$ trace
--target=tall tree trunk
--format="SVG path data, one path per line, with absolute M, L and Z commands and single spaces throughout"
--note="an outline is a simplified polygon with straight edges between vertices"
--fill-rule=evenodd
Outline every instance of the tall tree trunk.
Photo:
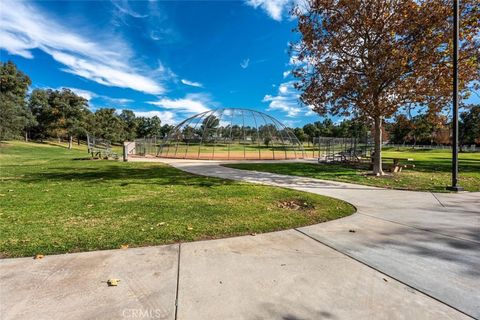
M 382 118 L 379 116 L 374 118 L 374 156 L 373 173 L 378 176 L 383 175 L 384 173 L 382 167 L 382 158 L 381 154 L 382 150 Z
M 24 139 L 25 137 L 25 142 L 28 142 L 28 132 L 29 131 L 25 130 L 25 134 Z
M 73 136 L 71 135 L 69 135 L 68 145 L 68 149 L 71 149 L 72 147 L 73 140 Z

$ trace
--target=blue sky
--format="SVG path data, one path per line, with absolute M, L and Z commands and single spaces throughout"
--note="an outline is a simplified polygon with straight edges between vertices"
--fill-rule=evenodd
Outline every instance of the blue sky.
M 321 119 L 306 107 L 298 104 L 298 94 L 293 88 L 293 78 L 287 73 L 292 68 L 287 45 L 298 36 L 291 31 L 297 23 L 288 16 L 290 0 L 202 1 L 44 1 L 34 2 L 1 0 L 0 5 L 0 52 L 2 61 L 12 60 L 32 78 L 33 88 L 55 88 L 68 87 L 89 100 L 92 110 L 103 107 L 134 110 L 137 115 L 146 116 L 158 115 L 164 123 L 176 123 L 191 115 L 210 109 L 222 107 L 245 107 L 270 113 L 290 126 L 298 126 Z
M 297 36 L 291 31 L 295 24 L 288 15 L 289 6 L 285 0 L 275 1 L 252 0 L 244 2 L 236 1 L 171 1 L 165 2 L 143 1 L 77 1 L 1 2 L 0 44 L 2 61 L 12 60 L 32 78 L 33 88 L 53 88 L 68 87 L 89 99 L 92 109 L 103 107 L 134 110 L 138 115 L 159 115 L 163 122 L 174 123 L 198 112 L 219 107 L 244 107 L 264 111 L 294 126 L 320 119 L 305 106 L 300 106 L 288 72 L 291 68 L 287 44 Z

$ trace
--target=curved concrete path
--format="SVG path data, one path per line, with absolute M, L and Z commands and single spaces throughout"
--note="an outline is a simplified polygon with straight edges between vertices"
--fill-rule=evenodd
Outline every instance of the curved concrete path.
M 48 256 L 41 260 L 26 258 L 0 260 L 0 319 L 322 319 L 465 319 L 480 316 L 480 257 L 479 248 L 480 198 L 479 193 L 441 194 L 395 191 L 362 186 L 271 174 L 236 170 L 223 167 L 214 162 L 168 161 L 173 166 L 192 173 L 284 187 L 336 197 L 354 204 L 359 211 L 350 217 L 308 227 L 258 235 L 162 246 Z M 119 287 L 107 287 L 104 281 L 111 277 L 121 279 Z
M 461 311 L 474 317 L 480 318 L 480 192 L 453 194 L 391 190 L 359 185 L 261 172 L 240 170 L 219 166 L 220 162 L 171 160 L 166 162 L 182 170 L 196 174 L 277 186 L 329 196 L 349 202 L 357 208 L 357 213 L 349 217 L 298 229 L 302 233 L 320 242 L 399 280 L 412 287 Z

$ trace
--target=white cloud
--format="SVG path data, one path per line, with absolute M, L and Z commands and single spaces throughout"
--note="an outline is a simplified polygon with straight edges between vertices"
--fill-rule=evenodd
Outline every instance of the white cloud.
M 180 34 L 173 28 L 169 27 L 158 27 L 157 23 L 149 26 L 149 28 L 155 28 L 150 31 L 149 35 L 152 40 L 156 41 L 160 41 L 164 44 L 173 44 L 178 42 L 181 38 Z
M 146 117 L 150 118 L 155 116 L 159 117 L 163 125 L 164 124 L 168 124 L 172 125 L 177 123 L 178 122 L 175 118 L 175 114 L 173 112 L 169 111 L 133 111 L 137 117 Z
M 178 77 L 171 69 L 167 67 L 160 61 L 158 61 L 158 66 L 156 70 L 154 70 L 154 74 L 155 74 L 159 77 L 160 77 L 164 80 L 172 81 L 177 82 Z
M 97 99 L 110 103 L 112 103 L 120 105 L 124 105 L 133 102 L 134 100 L 126 98 L 114 98 L 107 96 L 98 94 L 94 92 L 87 90 L 77 88 L 67 87 L 61 87 L 56 89 L 56 90 L 60 90 L 63 88 L 71 90 L 73 92 L 89 101 L 93 99 Z
M 135 100 L 124 98 L 113 98 L 106 96 L 99 96 L 100 98 L 115 104 L 124 105 L 132 102 Z
M 18 55 L 23 57 L 27 59 L 32 59 L 33 57 L 32 53 L 29 50 L 35 47 L 35 44 L 28 39 L 19 39 L 13 34 L 0 28 L 0 47 L 5 49 L 12 54 Z M 0 12 L 0 16 L 2 15 Z
M 273 19 L 277 21 L 281 21 L 282 19 L 283 13 L 287 11 L 287 5 L 292 1 L 288 0 L 246 0 L 246 4 L 256 8 L 260 7 Z
M 269 108 L 268 106 L 267 111 L 278 110 L 286 113 L 286 116 L 292 118 L 297 116 L 304 111 L 299 102 L 299 94 L 297 90 L 293 87 L 294 81 L 289 81 L 291 82 L 282 83 L 279 87 L 277 95 L 265 95 L 262 101 L 269 103 Z
M 12 54 L 19 55 L 25 58 L 33 58 L 32 49 L 39 49 L 50 55 L 58 62 L 65 66 L 64 71 L 68 72 L 104 85 L 131 89 L 152 94 L 159 94 L 164 92 L 165 88 L 159 83 L 147 75 L 152 72 L 146 70 L 142 70 L 132 63 L 133 57 L 131 49 L 121 40 L 112 36 L 105 37 L 96 41 L 67 29 L 50 16 L 45 15 L 32 5 L 21 1 L 2 1 L 2 9 L 0 15 L 0 47 Z
M 158 31 L 156 30 L 152 30 L 150 33 L 150 38 L 153 40 L 157 41 L 162 39 L 162 37 Z
M 283 83 L 285 84 L 281 84 L 279 88 L 279 92 L 282 94 L 287 94 L 287 93 L 289 89 L 289 83 Z
M 248 58 L 246 59 L 244 59 L 240 64 L 241 68 L 245 69 L 248 68 L 250 61 L 250 59 Z
M 282 21 L 282 18 L 288 14 L 290 10 L 294 5 L 302 12 L 306 12 L 308 9 L 310 4 L 309 0 L 245 0 L 245 3 L 255 8 L 255 9 L 260 8 L 264 11 L 273 19 L 277 21 Z M 290 20 L 294 18 L 293 16 L 289 15 Z
M 296 127 L 300 121 L 299 120 L 295 120 L 289 119 L 288 120 L 284 120 L 282 121 L 284 125 L 290 128 Z
M 193 114 L 204 112 L 210 110 L 209 105 L 213 105 L 208 95 L 202 94 L 187 94 L 184 98 L 174 99 L 166 98 L 162 98 L 157 101 L 151 101 L 147 103 L 166 109 L 175 110 L 179 112 L 188 113 L 195 113 Z
M 105 101 L 108 103 L 120 105 L 124 105 L 128 104 L 133 101 L 132 99 L 122 98 L 114 98 L 106 96 L 101 95 L 97 95 L 96 99 L 97 98 L 101 100 Z
M 291 71 L 287 71 L 289 70 L 283 72 L 283 78 L 284 78 L 288 77 L 291 73 Z
M 65 89 L 68 89 L 75 93 L 77 95 L 87 100 L 91 100 L 92 98 L 97 97 L 97 96 L 98 95 L 93 92 L 86 90 L 75 88 L 68 87 Z
M 181 79 L 181 82 L 186 85 L 196 87 L 203 88 L 203 84 L 198 82 L 190 81 L 186 79 Z
M 124 14 L 131 16 L 135 18 L 145 18 L 149 16 L 147 15 L 143 15 L 131 9 L 128 3 L 128 1 L 117 1 L 111 0 L 111 3 L 116 7 L 119 12 L 119 13 Z M 122 5 L 119 4 L 121 3 Z

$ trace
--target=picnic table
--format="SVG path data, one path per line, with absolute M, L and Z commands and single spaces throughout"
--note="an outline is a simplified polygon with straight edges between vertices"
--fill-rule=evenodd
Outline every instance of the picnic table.
M 392 160 L 392 164 L 390 168 L 390 172 L 395 173 L 401 172 L 403 168 L 405 168 L 409 167 L 413 168 L 416 166 L 413 164 L 405 164 L 400 162 L 412 162 L 415 160 L 412 158 L 390 157 L 382 157 L 382 160 Z M 373 155 L 372 157 L 372 164 L 373 162 Z

